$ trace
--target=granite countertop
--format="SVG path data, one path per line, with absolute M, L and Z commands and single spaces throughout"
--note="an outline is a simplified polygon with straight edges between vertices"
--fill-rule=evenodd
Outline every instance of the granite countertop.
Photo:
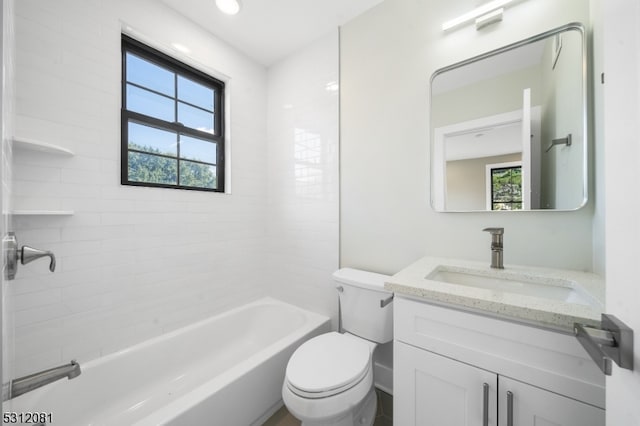
M 423 299 L 427 301 L 523 322 L 547 328 L 572 332 L 574 322 L 595 325 L 600 324 L 600 316 L 604 309 L 605 285 L 604 280 L 596 274 L 576 271 L 513 265 L 506 265 L 504 270 L 493 269 L 485 262 L 429 257 L 425 257 L 410 265 L 391 277 L 385 284 L 386 289 L 392 291 L 397 295 Z M 548 286 L 574 290 L 573 294 L 580 297 L 565 300 L 536 295 L 535 290 L 526 294 L 515 292 L 448 283 L 426 278 L 434 275 L 438 270 L 462 274 L 472 273 L 491 279 L 512 279 L 525 282 L 534 282 L 541 288 Z

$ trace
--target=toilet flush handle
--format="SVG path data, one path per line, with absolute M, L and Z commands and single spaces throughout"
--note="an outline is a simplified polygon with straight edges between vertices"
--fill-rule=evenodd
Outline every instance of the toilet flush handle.
M 391 296 L 386 299 L 384 299 L 380 300 L 380 307 L 383 308 L 393 301 L 394 295 L 392 294 Z

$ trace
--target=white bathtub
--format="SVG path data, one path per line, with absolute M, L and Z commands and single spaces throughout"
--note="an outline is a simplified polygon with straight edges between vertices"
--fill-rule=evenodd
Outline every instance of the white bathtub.
M 168 425 L 173 426 L 200 425 L 243 426 L 260 424 L 281 405 L 281 390 L 286 364 L 293 351 L 308 338 L 330 330 L 330 322 L 328 318 L 270 298 L 265 298 L 186 327 L 139 344 L 119 352 L 81 365 L 82 375 L 72 380 L 62 380 L 14 399 L 11 406 L 4 409 L 16 412 L 51 412 L 52 425 L 66 426 L 129 425 L 143 426 Z

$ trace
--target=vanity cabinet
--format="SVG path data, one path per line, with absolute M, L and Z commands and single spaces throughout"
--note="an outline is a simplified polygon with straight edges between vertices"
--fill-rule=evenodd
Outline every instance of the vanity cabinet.
M 473 426 L 530 426 L 539 424 L 566 426 L 605 426 L 604 397 L 604 377 L 572 335 L 434 305 L 396 296 L 394 310 L 394 424 L 402 425 Z
M 535 425 L 586 426 L 605 426 L 605 411 L 601 409 L 543 389 L 505 377 L 500 376 L 498 384 L 499 394 L 498 401 L 499 417 L 498 426 Z M 511 393 L 511 402 L 509 397 Z
M 487 426 L 497 426 L 497 394 L 498 376 L 494 373 L 399 342 L 394 342 L 394 424 L 403 425 L 474 426 L 484 426 L 482 422 L 485 409 L 489 420 Z M 485 407 L 485 397 L 487 402 Z

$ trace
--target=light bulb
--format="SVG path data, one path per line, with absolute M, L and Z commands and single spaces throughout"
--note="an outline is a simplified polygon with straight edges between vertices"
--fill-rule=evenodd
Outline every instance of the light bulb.
M 224 13 L 229 15 L 233 15 L 237 14 L 240 10 L 240 4 L 239 0 L 215 0 L 216 6 Z

